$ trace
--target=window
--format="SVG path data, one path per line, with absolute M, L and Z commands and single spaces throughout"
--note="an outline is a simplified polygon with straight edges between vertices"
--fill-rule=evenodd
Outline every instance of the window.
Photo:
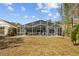
M 0 34 L 4 34 L 4 27 L 0 27 Z

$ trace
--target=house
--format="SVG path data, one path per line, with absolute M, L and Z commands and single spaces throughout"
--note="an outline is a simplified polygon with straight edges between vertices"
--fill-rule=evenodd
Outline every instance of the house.
M 12 22 L 9 22 L 4 20 L 0 20 L 0 36 L 8 36 L 21 35 L 61 35 L 59 36 L 64 35 L 64 31 L 62 26 L 60 22 L 52 22 L 48 20 L 49 21 L 39 20 L 29 23 L 25 24 L 26 25 L 16 24 Z
M 56 22 L 54 23 L 50 21 L 38 20 L 39 21 L 30 22 L 32 23 L 25 24 L 26 34 L 29 35 L 64 35 L 64 32 L 62 27 L 61 24 Z
M 16 34 L 17 25 L 14 23 L 10 22 L 0 19 L 0 36 L 3 36 L 14 35 Z
M 73 25 L 79 24 L 79 18 L 74 18 L 73 21 Z

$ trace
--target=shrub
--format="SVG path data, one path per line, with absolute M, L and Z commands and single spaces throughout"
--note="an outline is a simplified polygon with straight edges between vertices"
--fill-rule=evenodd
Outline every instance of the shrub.
M 76 44 L 77 37 L 76 37 L 79 31 L 79 23 L 78 25 L 74 25 L 72 28 L 71 33 L 71 37 L 73 44 Z
M 79 31 L 76 36 L 76 39 L 79 44 Z

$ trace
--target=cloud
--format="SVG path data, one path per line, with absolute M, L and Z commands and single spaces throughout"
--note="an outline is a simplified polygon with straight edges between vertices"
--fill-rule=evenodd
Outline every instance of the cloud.
M 61 4 L 55 3 L 39 3 L 41 4 L 37 3 L 37 7 L 38 5 L 37 10 L 38 10 L 42 12 L 43 13 L 47 13 L 50 18 L 52 16 L 51 9 L 55 8 L 54 9 L 60 8 Z M 59 16 L 58 12 L 56 15 Z
M 53 8 L 58 8 L 62 5 L 61 4 L 55 3 L 39 3 L 41 4 L 37 3 L 37 7 L 38 5 L 37 9 L 45 9 L 49 10 Z
M 14 10 L 13 6 L 12 8 L 13 3 L 3 3 L 3 5 L 5 5 L 9 11 L 13 12 Z
M 53 18 L 58 18 L 55 16 L 53 16 Z
M 32 16 L 32 18 L 35 18 L 35 16 Z
M 23 6 L 21 6 L 21 10 L 24 11 L 26 11 L 26 8 Z
M 53 16 L 53 18 L 58 18 L 60 15 L 58 12 L 54 14 L 56 15 Z
M 11 11 L 15 11 L 13 10 L 15 9 L 10 6 L 8 6 L 8 10 Z
M 6 6 L 10 6 L 14 4 L 13 3 L 2 3 Z
M 52 13 L 48 13 L 48 16 L 51 17 L 52 15 Z
M 28 18 L 27 14 L 26 16 L 25 14 L 24 18 Z
M 41 9 L 43 8 L 43 4 L 41 3 L 37 3 L 38 8 L 37 7 L 37 11 L 39 9 Z
M 57 12 L 56 15 L 58 17 L 61 15 Z
M 48 3 L 47 6 L 49 9 L 54 8 L 59 8 L 60 6 L 60 4 L 54 3 Z
M 11 15 L 16 16 L 20 16 L 20 14 L 16 13 L 11 13 Z
M 36 18 L 36 20 L 39 20 L 39 18 Z
M 46 13 L 50 12 L 47 10 L 41 10 L 41 12 Z

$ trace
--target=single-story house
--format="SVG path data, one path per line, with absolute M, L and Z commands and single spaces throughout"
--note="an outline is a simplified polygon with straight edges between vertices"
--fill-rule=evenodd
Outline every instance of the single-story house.
M 25 24 L 26 34 L 29 35 L 64 35 L 64 31 L 62 27 L 61 23 L 57 22 L 59 23 L 55 22 L 52 22 L 48 20 L 49 21 L 40 20 L 38 20 L 27 24 Z
M 39 20 L 25 24 L 25 25 L 18 24 L 11 22 L 6 21 L 4 20 L 0 20 L 0 36 L 8 36 L 21 35 L 64 35 L 64 31 L 62 26 L 61 23 L 57 22 L 53 22 L 49 21 Z
M 0 19 L 0 36 L 3 36 L 14 35 L 16 34 L 16 31 L 17 27 L 15 23 L 10 22 Z

